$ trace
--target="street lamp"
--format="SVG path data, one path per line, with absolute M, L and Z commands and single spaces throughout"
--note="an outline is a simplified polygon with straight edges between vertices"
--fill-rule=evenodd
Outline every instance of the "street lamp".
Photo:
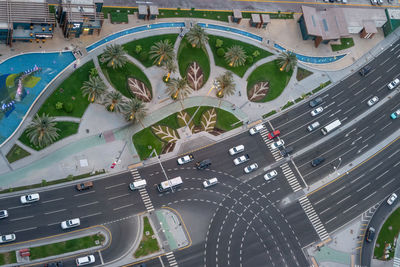
M 337 171 L 339 168 L 342 160 L 340 156 L 339 159 L 338 157 L 339 162 L 337 166 L 334 166 L 334 170 Z
M 153 150 L 151 145 L 150 145 L 147 147 L 151 150 L 152 148 L 152 151 L 149 157 L 151 157 L 153 153 L 155 154 L 158 161 L 160 165 L 164 175 L 166 179 L 170 185 L 171 191 L 174 192 L 174 190 L 171 184 L 170 183 L 170 182 L 166 173 L 160 160 L 160 158 L 158 154 L 157 153 L 155 147 Z

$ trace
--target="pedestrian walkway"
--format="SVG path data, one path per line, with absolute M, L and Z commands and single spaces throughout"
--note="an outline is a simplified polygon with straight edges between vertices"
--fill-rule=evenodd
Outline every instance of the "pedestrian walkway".
M 285 163 L 280 166 L 289 184 L 294 192 L 296 192 L 302 189 L 296 177 L 293 172 L 288 163 Z
M 269 139 L 268 136 L 268 130 L 265 128 L 263 128 L 260 132 L 261 135 L 263 140 L 267 146 L 269 151 L 270 151 L 273 156 L 275 160 L 275 161 L 279 161 L 279 160 L 283 159 L 283 158 L 280 153 L 280 150 L 278 149 L 272 149 L 271 146 L 275 141 L 274 139 Z
M 153 206 L 147 191 L 146 187 L 145 187 L 138 189 L 138 190 L 144 203 L 146 209 L 149 213 L 153 211 L 154 211 L 154 206 Z M 134 169 L 130 169 L 131 174 L 134 182 L 141 180 L 142 180 L 141 176 L 137 170 L 136 168 Z
M 319 237 L 322 241 L 329 239 L 329 235 L 326 230 L 320 219 L 309 200 L 306 196 L 304 196 L 299 199 L 299 203 L 300 203 L 307 216 L 311 222 L 312 225 L 316 231 Z

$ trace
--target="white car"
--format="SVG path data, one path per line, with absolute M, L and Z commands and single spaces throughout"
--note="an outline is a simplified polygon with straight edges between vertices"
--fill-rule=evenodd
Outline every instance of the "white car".
M 323 112 L 324 108 L 323 110 L 323 107 L 319 107 L 311 111 L 311 115 L 314 116 L 315 116 Z
M 269 172 L 264 175 L 264 179 L 267 181 L 273 178 L 278 174 L 276 170 L 273 170 Z
M 26 204 L 38 201 L 40 200 L 39 194 L 38 193 L 35 193 L 26 195 L 20 197 L 20 200 L 22 204 Z
M 387 199 L 387 203 L 390 205 L 392 205 L 395 201 L 397 199 L 397 195 L 394 193 L 392 193 L 390 197 Z
M 230 149 L 229 150 L 230 155 L 235 155 L 244 151 L 244 145 L 239 145 Z
M 238 165 L 245 162 L 249 160 L 249 158 L 250 158 L 248 154 L 244 154 L 246 155 L 243 155 L 239 157 L 234 159 L 233 161 L 235 165 Z
M 77 266 L 81 266 L 90 264 L 95 262 L 95 258 L 94 255 L 86 255 L 88 256 L 81 257 L 76 259 L 76 262 Z
M 254 135 L 265 128 L 263 124 L 259 124 L 249 130 L 250 135 Z
M 284 145 L 284 141 L 282 139 L 278 141 L 271 144 L 271 146 L 270 146 L 272 150 L 276 149 Z
M 7 218 L 8 217 L 8 213 L 7 210 L 0 210 L 0 219 Z
M 80 224 L 80 220 L 79 218 L 76 218 L 72 219 L 61 222 L 61 228 L 63 229 L 67 229 L 79 226 Z
M 7 234 L 9 235 L 4 235 L 0 236 L 0 243 L 5 243 L 10 242 L 15 240 L 16 238 L 15 234 Z
M 182 165 L 186 163 L 191 162 L 194 158 L 192 154 L 189 154 L 184 156 L 180 158 L 179 157 L 177 161 L 179 165 Z
M 204 188 L 208 188 L 209 187 L 217 184 L 218 183 L 218 179 L 216 178 L 212 178 L 210 179 L 209 179 L 203 182 L 203 186 Z
M 391 90 L 395 88 L 400 84 L 400 80 L 397 78 L 395 79 L 386 86 Z
M 245 167 L 244 170 L 245 173 L 249 173 L 257 169 L 258 169 L 258 164 L 256 163 L 254 163 L 250 165 Z
M 379 100 L 380 99 L 376 96 L 375 96 L 372 98 L 367 102 L 368 106 L 372 106 L 378 102 Z

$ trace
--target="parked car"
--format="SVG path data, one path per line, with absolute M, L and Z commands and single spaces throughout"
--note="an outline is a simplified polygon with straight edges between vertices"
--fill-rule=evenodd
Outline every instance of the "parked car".
M 387 199 L 387 203 L 390 205 L 391 205 L 395 202 L 397 198 L 397 194 L 393 193 L 392 193 L 390 197 Z
M 325 158 L 321 157 L 319 157 L 311 161 L 312 168 L 313 167 L 315 167 L 319 165 L 325 161 Z
M 256 125 L 257 126 L 251 128 L 249 131 L 250 135 L 254 135 L 256 134 L 265 128 L 266 127 L 262 124 L 260 124 Z
M 35 193 L 26 195 L 20 197 L 20 200 L 22 204 L 26 204 L 38 201 L 40 200 L 40 197 L 38 193 Z
M 76 218 L 72 219 L 61 222 L 61 228 L 63 229 L 67 229 L 77 227 L 80 225 L 80 220 L 79 218 Z
M 273 171 L 268 172 L 264 175 L 264 179 L 267 181 L 273 178 L 278 174 L 276 170 L 271 170 Z
M 256 163 L 254 163 L 250 165 L 245 167 L 244 170 L 245 173 L 249 173 L 257 169 L 258 169 L 258 164 Z
M 77 266 L 81 266 L 90 264 L 95 262 L 95 258 L 94 255 L 86 255 L 88 256 L 81 257 L 76 259 L 76 262 Z
M 0 210 L 0 219 L 7 218 L 8 217 L 8 213 L 7 210 Z
M 208 188 L 209 187 L 217 184 L 218 183 L 218 179 L 216 178 L 212 178 L 210 179 L 209 179 L 203 182 L 203 186 L 204 188 Z
M 372 106 L 378 102 L 379 101 L 379 97 L 377 96 L 375 96 L 369 100 L 368 99 L 368 103 L 367 101 L 368 106 Z
M 366 234 L 366 241 L 370 243 L 371 242 L 373 241 L 375 234 L 375 229 L 373 227 L 369 227 Z
M 64 266 L 62 261 L 57 261 L 59 262 L 52 262 L 45 265 L 47 267 L 62 267 Z
M 377 0 L 371 0 L 371 4 L 374 5 L 378 4 L 377 3 Z
M 320 97 L 318 97 L 314 99 L 309 102 L 310 107 L 315 107 L 319 105 L 323 102 L 323 99 Z
M 400 109 L 397 110 L 390 115 L 391 118 L 394 119 L 399 118 L 400 116 Z
M 284 149 L 280 152 L 283 157 L 286 157 L 290 155 L 293 151 L 293 147 L 288 147 Z
M 234 147 L 230 149 L 229 148 L 229 153 L 231 156 L 235 155 L 244 151 L 244 145 L 237 145 L 239 146 Z
M 386 86 L 391 90 L 395 88 L 400 84 L 400 80 L 397 78 L 395 79 Z
M 362 76 L 366 76 L 371 70 L 373 68 L 367 65 L 365 66 L 364 67 L 360 69 L 359 74 Z
M 271 146 L 270 146 L 272 150 L 276 149 L 284 145 L 284 141 L 282 139 L 278 141 L 271 144 Z
M 92 181 L 88 181 L 86 182 L 80 183 L 76 185 L 76 189 L 80 191 L 89 189 L 93 187 L 93 183 Z
M 311 116 L 313 116 L 313 117 L 323 112 L 324 108 L 323 110 L 323 107 L 319 107 L 311 111 Z
M 275 130 L 275 131 L 269 133 L 268 136 L 268 137 L 270 140 L 275 138 L 279 136 L 280 135 L 280 131 L 279 130 Z
M 4 235 L 0 236 L 0 243 L 6 243 L 11 242 L 15 240 L 16 240 L 16 235 L 14 234 L 6 234 L 8 235 Z
M 249 160 L 250 158 L 248 154 L 244 154 L 246 155 L 243 155 L 239 157 L 234 159 L 233 161 L 235 165 L 238 165 L 243 163 Z
M 308 131 L 310 131 L 310 132 L 316 129 L 320 126 L 320 123 L 317 121 L 313 123 L 307 127 Z
M 202 161 L 196 163 L 196 168 L 199 170 L 203 170 L 210 166 L 212 163 L 210 159 L 206 159 Z
M 194 158 L 192 154 L 187 154 L 189 155 L 186 155 L 182 157 L 177 159 L 178 164 L 181 165 L 192 161 L 193 159 L 194 161 Z
M 377 0 L 377 4 L 380 5 L 384 4 L 383 3 L 383 0 Z

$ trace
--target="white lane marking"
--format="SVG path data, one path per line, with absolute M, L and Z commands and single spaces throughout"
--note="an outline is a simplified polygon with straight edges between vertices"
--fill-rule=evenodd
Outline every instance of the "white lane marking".
M 369 95 L 369 96 L 361 101 L 361 103 L 362 103 L 367 100 L 368 100 L 373 97 L 373 95 Z
M 17 221 L 27 219 L 35 217 L 32 215 L 30 216 L 23 217 L 11 219 L 8 221 Z
M 366 87 L 363 87 L 363 88 L 357 91 L 354 95 L 356 96 L 365 90 L 366 90 Z
M 381 66 L 391 59 L 390 57 L 388 58 L 379 64 Z M 391 49 L 390 51 L 392 51 Z
M 384 163 L 382 162 L 379 163 L 370 169 L 369 171 L 373 171 L 374 170 L 378 167 Z
M 400 163 L 400 161 L 393 166 L 396 167 L 400 164 Z
M 96 201 L 94 202 L 88 203 L 77 206 L 79 208 L 87 206 L 92 205 L 99 203 L 100 202 Z
M 114 211 L 124 208 L 128 207 L 133 205 L 134 204 L 129 204 L 127 205 L 126 205 L 116 208 L 113 209 Z
M 65 198 L 63 197 L 55 199 L 44 201 L 41 202 L 43 203 L 48 203 L 57 201 L 62 200 Z
M 116 199 L 122 197 L 124 197 L 130 195 L 129 193 L 125 193 L 127 194 L 120 195 L 113 197 L 107 199 L 110 200 Z
M 321 199 L 314 203 L 314 205 L 316 205 L 320 203 L 321 202 L 326 199 L 325 197 Z
M 344 104 L 350 100 L 348 99 L 347 99 L 343 101 L 336 106 L 338 107 Z
M 390 72 L 391 70 L 397 66 L 397 64 L 394 65 L 385 72 Z
M 107 189 L 105 190 L 109 189 L 119 186 L 127 184 L 125 183 L 121 183 L 119 184 L 112 185 L 104 188 Z
M 46 215 L 47 215 L 51 214 L 65 211 L 67 209 L 59 209 L 61 210 L 52 211 L 44 213 Z
M 355 179 L 350 182 L 350 183 L 354 183 L 355 182 L 359 179 L 365 176 L 365 173 L 361 175 Z
M 388 182 L 382 186 L 382 188 L 386 187 L 386 186 L 395 180 L 395 178 L 392 179 Z
M 26 231 L 37 229 L 37 227 L 30 227 L 32 228 L 28 228 L 17 230 L 15 230 L 14 233 L 16 233 Z
M 393 47 L 390 51 L 391 52 L 399 46 L 400 44 L 397 44 L 397 45 Z M 390 59 L 389 57 L 388 60 Z
M 387 173 L 390 171 L 388 170 L 386 170 L 386 171 L 377 177 L 376 176 L 376 180 L 380 179 L 382 177 Z
M 382 131 L 386 128 L 392 124 L 392 122 L 389 122 L 389 123 L 380 129 L 380 131 Z
M 102 214 L 102 212 L 98 212 L 98 213 L 91 214 L 82 216 L 79 218 L 85 218 L 94 216 Z
M 74 197 L 81 196 L 93 193 L 96 191 L 94 190 L 90 191 L 77 194 L 74 195 Z
M 307 111 L 294 118 L 283 123 L 277 126 L 276 128 L 280 128 L 284 125 L 293 121 L 294 120 L 295 120 L 300 117 L 306 114 L 309 114 L 310 112 L 308 109 Z
M 342 187 L 335 191 L 330 194 L 331 196 L 335 194 L 344 189 L 345 189 L 345 186 Z
M 28 207 L 32 205 L 31 204 L 28 204 L 24 205 L 12 207 L 6 208 L 9 210 L 16 209 L 24 207 Z
M 359 82 L 361 81 L 359 80 L 357 80 L 357 81 L 350 85 L 348 88 L 351 88 L 352 87 Z
M 361 135 L 360 137 L 359 137 L 352 142 L 351 145 L 354 145 L 355 143 L 363 138 Z
M 387 87 L 387 85 L 385 85 L 381 86 L 378 90 L 377 88 L 377 92 L 381 91 L 382 89 Z
M 348 195 L 348 196 L 341 200 L 336 203 L 339 204 L 343 202 L 352 196 L 350 195 Z
M 334 113 L 332 113 L 329 117 L 329 118 L 334 116 L 342 111 L 340 108 L 339 110 L 338 110 Z
M 382 76 L 377 77 L 373 82 L 372 80 L 371 85 L 373 84 L 380 79 L 381 79 Z
M 372 192 L 374 193 L 368 194 L 369 195 L 362 200 L 365 201 L 366 200 L 376 193 L 376 191 Z
M 343 113 L 344 114 L 346 114 L 354 109 L 356 106 L 353 106 L 353 107 Z
M 337 218 L 337 216 L 334 217 L 326 222 L 325 224 L 327 224 L 331 222 Z
M 384 115 L 386 114 L 382 115 L 377 119 L 373 122 L 375 123 L 379 121 L 384 117 L 387 115 Z
M 318 214 L 321 215 L 331 209 L 331 207 L 329 207 L 327 208 Z
M 359 204 L 356 204 L 352 206 L 344 211 L 343 210 L 343 214 L 347 212 Z
M 345 137 L 348 137 L 352 132 L 356 131 L 357 128 L 355 128 L 353 129 L 346 134 Z
M 364 149 L 368 147 L 368 144 L 366 144 L 366 145 L 362 147 L 362 148 L 357 151 L 357 153 L 359 153 Z
M 335 95 L 331 97 L 333 98 L 331 99 L 333 99 L 344 92 L 344 90 L 341 91 Z
M 60 224 L 60 222 L 57 222 L 48 224 L 46 225 L 49 226 Z
M 359 135 L 359 134 L 367 129 L 368 129 L 369 126 L 367 126 L 361 130 L 357 133 L 355 134 Z
M 355 191 L 359 192 L 370 185 L 371 184 L 369 181 L 369 183 L 358 189 Z
M 371 134 L 370 136 L 362 141 L 362 143 L 367 142 L 367 141 L 375 136 L 375 134 Z

